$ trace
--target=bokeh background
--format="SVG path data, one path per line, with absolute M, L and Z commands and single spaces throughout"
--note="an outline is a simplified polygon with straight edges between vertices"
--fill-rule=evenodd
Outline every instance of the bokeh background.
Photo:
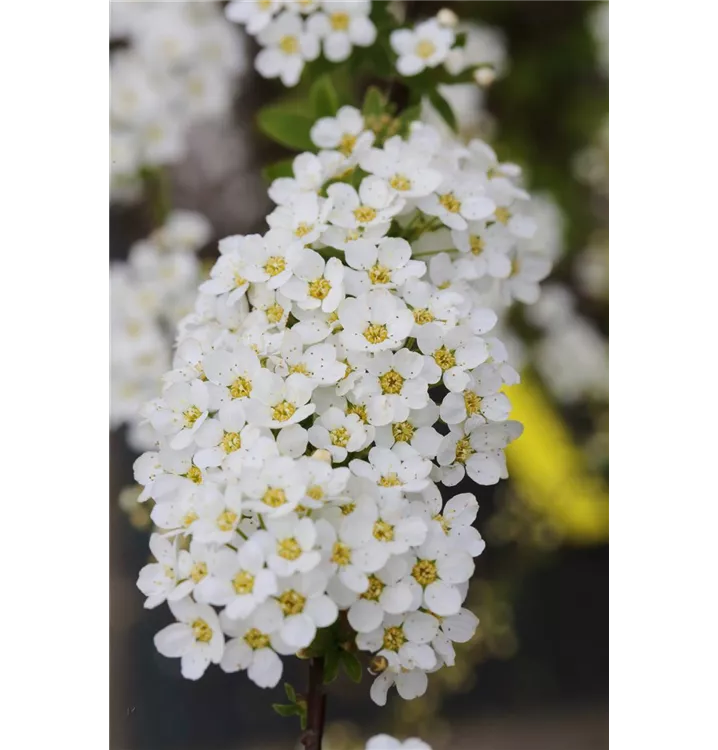
M 373 706 L 368 695 L 368 677 L 360 687 L 341 677 L 331 688 L 327 750 L 356 750 L 371 735 L 383 730 L 399 736 L 420 735 L 437 749 L 524 750 L 595 750 L 608 745 L 608 3 L 542 1 L 413 3 L 412 13 L 426 16 L 448 6 L 473 27 L 476 46 L 496 63 L 497 80 L 484 91 L 473 85 L 448 93 L 467 136 L 479 135 L 492 143 L 501 159 L 522 165 L 529 189 L 538 196 L 541 243 L 556 262 L 539 304 L 512 314 L 505 335 L 523 376 L 523 384 L 512 389 L 513 417 L 525 422 L 525 435 L 507 450 L 511 479 L 495 488 L 473 488 L 482 506 L 477 523 L 489 546 L 477 563 L 468 603 L 482 621 L 474 640 L 460 649 L 456 667 L 432 675 L 426 696 L 406 704 L 393 694 L 384 710 Z M 131 489 L 134 454 L 127 446 L 125 427 L 110 434 L 111 746 L 114 750 L 228 750 L 293 748 L 299 731 L 295 720 L 277 717 L 270 703 L 282 700 L 282 687 L 261 692 L 243 675 L 227 675 L 213 668 L 197 684 L 181 679 L 178 662 L 157 655 L 151 637 L 170 620 L 168 609 L 145 610 L 134 580 L 147 558 L 148 516 Z M 218 237 L 261 230 L 268 205 L 262 168 L 287 154 L 264 138 L 253 122 L 258 108 L 286 93 L 279 86 L 259 78 L 250 65 L 236 81 L 229 115 L 199 123 L 189 133 L 187 153 L 168 170 L 173 206 L 202 212 L 211 220 L 214 236 L 201 252 L 201 258 L 214 258 Z M 112 201 L 110 216 L 111 261 L 121 263 L 134 243 L 150 233 L 153 215 L 146 201 Z M 287 678 L 302 685 L 301 664 L 288 662 Z M 248 61 L 254 52 L 248 39 L 240 42 Z M 115 39 L 110 55 L 123 45 Z

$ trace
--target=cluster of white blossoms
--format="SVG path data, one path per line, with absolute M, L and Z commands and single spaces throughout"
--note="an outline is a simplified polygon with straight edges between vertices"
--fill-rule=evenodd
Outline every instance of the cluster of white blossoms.
M 114 200 L 135 200 L 141 193 L 140 170 L 178 162 L 185 153 L 188 130 L 195 122 L 221 117 L 230 110 L 236 78 L 245 68 L 244 42 L 233 26 L 226 21 L 217 2 L 112 2 L 110 40 L 116 45 L 112 52 L 110 69 L 111 83 L 111 195 Z
M 369 17 L 371 10 L 371 0 L 233 0 L 226 8 L 227 18 L 246 27 L 247 32 L 255 37 L 262 49 L 255 61 L 256 70 L 265 78 L 279 78 L 286 87 L 293 87 L 298 83 L 305 63 L 317 59 L 322 52 L 328 61 L 337 63 L 348 60 L 354 47 L 368 47 L 375 43 L 377 31 Z
M 110 273 L 112 344 L 111 351 L 111 427 L 115 428 L 124 423 L 128 424 L 128 443 L 140 452 L 154 446 L 154 435 L 146 426 L 140 412 L 142 406 L 160 393 L 163 376 L 172 365 L 172 347 L 178 322 L 192 310 L 200 277 L 200 265 L 195 253 L 211 238 L 211 228 L 205 217 L 193 212 L 179 210 L 171 213 L 165 224 L 149 237 L 133 245 L 126 262 L 112 263 Z
M 261 688 L 277 685 L 283 670 L 281 657 L 309 648 L 319 630 L 340 621 L 355 634 L 343 647 L 367 652 L 375 676 L 370 696 L 382 706 L 392 685 L 407 700 L 426 691 L 427 674 L 454 663 L 454 643 L 471 639 L 478 619 L 462 606 L 483 540 L 473 525 L 479 507 L 473 494 L 462 493 L 443 503 L 438 485 L 454 486 L 466 475 L 480 485 L 492 485 L 507 476 L 504 448 L 522 432 L 501 389 L 519 379 L 500 340 L 491 335 L 497 313 L 479 304 L 489 286 L 503 299 L 525 300 L 538 294 L 538 273 L 523 245 L 535 229 L 516 166 L 499 163 L 493 151 L 478 140 L 465 145 L 418 121 L 386 140 L 377 137 L 358 110 L 344 106 L 335 117 L 317 120 L 311 134 L 319 152 L 296 156 L 292 177 L 275 179 L 268 192 L 277 207 L 268 217 L 267 234 L 227 237 L 219 243 L 220 255 L 191 312 L 181 323 L 172 370 L 165 376 L 163 393 L 142 412 L 156 436 L 156 448 L 137 459 L 134 476 L 144 489 L 140 499 L 154 498 L 151 548 L 157 561 L 142 569 L 138 583 L 151 608 L 166 600 L 177 621 L 157 634 L 154 642 L 163 655 L 180 658 L 182 675 L 197 680 L 212 662 L 228 672 L 243 670 Z M 429 233 L 446 237 L 445 248 L 422 252 L 419 244 Z

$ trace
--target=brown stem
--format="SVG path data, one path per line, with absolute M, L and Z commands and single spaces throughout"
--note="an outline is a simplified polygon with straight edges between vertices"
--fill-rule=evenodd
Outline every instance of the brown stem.
M 326 696 L 323 683 L 324 669 L 324 659 L 320 657 L 310 658 L 309 671 L 309 681 L 307 697 L 307 727 L 301 738 L 301 742 L 306 750 L 321 750 L 324 730 L 326 703 Z

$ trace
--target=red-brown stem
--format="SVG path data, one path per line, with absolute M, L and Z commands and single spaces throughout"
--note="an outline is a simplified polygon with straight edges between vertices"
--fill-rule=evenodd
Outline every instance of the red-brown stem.
M 309 681 L 307 697 L 307 727 L 302 736 L 301 741 L 306 750 L 321 750 L 324 730 L 326 703 L 323 680 L 324 674 L 324 659 L 320 657 L 310 658 L 309 671 Z

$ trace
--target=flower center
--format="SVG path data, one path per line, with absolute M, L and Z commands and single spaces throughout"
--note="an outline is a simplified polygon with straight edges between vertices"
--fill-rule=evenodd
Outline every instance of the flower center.
M 372 284 L 387 284 L 391 282 L 391 269 L 390 269 L 377 263 L 369 269 L 368 274 Z
M 511 217 L 509 210 L 505 207 L 497 207 L 494 212 L 497 220 L 502 224 L 506 225 Z
M 342 515 L 347 516 L 354 512 L 357 504 L 350 502 L 340 506 L 340 508 Z
M 341 138 L 338 149 L 345 157 L 348 157 L 352 152 L 356 143 L 357 138 L 353 135 L 348 133 L 344 133 Z
M 191 625 L 194 637 L 198 642 L 207 643 L 212 639 L 213 632 L 209 625 L 202 619 L 200 618 L 194 620 Z
M 330 15 L 330 22 L 331 26 L 334 31 L 346 31 L 349 27 L 350 19 L 349 14 L 342 12 L 335 12 Z
M 377 214 L 376 210 L 369 206 L 360 206 L 354 210 L 353 213 L 356 219 L 360 223 L 368 223 L 372 221 L 376 218 Z
M 270 507 L 275 508 L 282 506 L 287 502 L 285 490 L 278 488 L 269 488 L 264 494 L 262 500 L 264 503 Z
M 386 325 L 382 324 L 371 324 L 364 330 L 363 335 L 367 341 L 372 344 L 378 344 L 384 342 L 388 337 L 388 331 Z
M 297 364 L 290 367 L 289 369 L 290 375 L 295 373 L 307 375 L 309 374 L 305 363 L 301 362 Z
M 187 472 L 185 476 L 195 484 L 201 484 L 203 480 L 202 472 L 197 466 L 192 465 Z
M 248 281 L 238 273 L 235 272 L 234 277 L 235 285 L 238 289 L 248 283 Z
M 232 584 L 237 595 L 244 595 L 251 594 L 253 591 L 254 583 L 255 579 L 253 575 L 247 571 L 241 570 L 233 577 Z
M 471 391 L 466 391 L 464 394 L 464 401 L 466 410 L 468 415 L 472 416 L 480 412 L 481 402 L 481 398 L 475 393 Z
M 470 443 L 469 437 L 464 437 L 457 441 L 455 452 L 455 457 L 458 462 L 463 463 L 475 452 Z
M 322 277 L 309 283 L 308 288 L 308 293 L 310 297 L 320 300 L 325 300 L 331 289 L 331 283 L 326 279 Z
M 393 626 L 384 630 L 383 645 L 384 649 L 391 651 L 396 652 L 403 646 L 407 639 L 403 632 L 402 626 Z
M 189 577 L 196 583 L 199 583 L 202 579 L 206 577 L 208 571 L 206 563 L 202 562 L 197 562 L 191 568 Z
M 397 394 L 401 393 L 404 381 L 403 376 L 394 370 L 390 370 L 382 375 L 379 379 L 380 385 L 384 394 Z
M 254 650 L 265 648 L 270 644 L 270 640 L 269 636 L 263 633 L 256 628 L 252 628 L 244 635 L 244 639 L 248 646 Z
M 190 511 L 182 518 L 181 523 L 184 528 L 187 528 L 199 518 L 198 514 L 193 511 Z
M 183 412 L 183 415 L 185 422 L 186 427 L 192 427 L 202 413 L 198 407 L 193 405 Z
M 394 540 L 394 527 L 386 522 L 381 520 L 376 522 L 373 527 L 373 536 L 378 540 L 384 542 L 390 542 Z
M 389 183 L 392 188 L 398 191 L 405 191 L 411 189 L 411 182 L 408 178 L 401 174 L 396 174 L 390 179 Z
M 287 401 L 284 401 L 273 408 L 272 416 L 275 421 L 284 422 L 291 418 L 296 411 L 296 407 L 291 403 Z
M 324 491 L 321 486 L 317 485 L 313 485 L 307 489 L 306 494 L 309 498 L 315 501 L 320 501 L 324 496 Z
M 392 432 L 395 442 L 409 442 L 413 437 L 415 430 L 414 426 L 408 421 L 397 423 L 392 424 Z
M 284 614 L 287 615 L 292 615 L 299 614 L 303 611 L 306 600 L 306 598 L 294 590 L 288 590 L 281 595 L 278 600 Z
M 307 235 L 313 230 L 313 226 L 309 225 L 304 222 L 300 222 L 294 231 L 295 236 L 301 238 Z
M 342 426 L 330 431 L 330 439 L 333 445 L 343 448 L 347 446 L 350 438 L 350 434 L 346 427 Z
M 272 256 L 267 261 L 264 267 L 265 272 L 270 276 L 273 277 L 283 272 L 286 267 L 286 260 L 281 256 Z
M 267 10 L 271 7 L 272 1 L 273 0 L 257 0 L 257 3 L 261 11 L 262 10 Z
M 345 566 L 351 563 L 351 550 L 347 545 L 340 542 L 334 543 L 331 559 L 331 561 L 340 566 Z
M 279 322 L 282 318 L 284 314 L 284 308 L 276 302 L 275 302 L 266 309 L 265 313 L 269 322 L 275 324 Z
M 477 256 L 483 252 L 485 248 L 485 242 L 480 236 L 474 235 L 470 235 L 470 248 L 472 253 Z
M 425 60 L 431 57 L 436 51 L 436 45 L 430 40 L 426 39 L 422 39 L 415 47 L 415 51 L 416 55 Z
M 427 308 L 421 309 L 415 309 L 413 312 L 415 323 L 419 325 L 424 325 L 433 322 L 435 318 L 432 312 Z
M 299 43 L 297 37 L 290 35 L 286 35 L 281 38 L 278 46 L 282 52 L 288 55 L 293 55 L 298 53 L 299 49 Z
M 390 487 L 401 486 L 403 483 L 399 478 L 396 473 L 390 471 L 390 473 L 381 477 L 378 482 L 378 485 L 382 487 Z
M 383 591 L 385 584 L 374 575 L 369 575 L 369 587 L 360 597 L 360 598 L 371 601 L 378 601 Z
M 461 205 L 460 201 L 455 197 L 453 193 L 447 193 L 439 196 L 439 202 L 448 212 L 453 213 L 457 213 L 460 211 Z
M 426 586 L 434 582 L 438 578 L 436 565 L 433 561 L 427 560 L 420 560 L 412 567 L 412 576 L 421 586 Z
M 247 397 L 251 394 L 252 388 L 252 382 L 243 377 L 238 377 L 229 387 L 230 394 L 233 399 Z
M 241 448 L 241 438 L 239 434 L 235 432 L 230 433 L 225 433 L 221 443 L 223 450 L 228 454 L 236 451 Z
M 225 510 L 217 519 L 217 526 L 221 531 L 225 532 L 233 530 L 237 522 L 238 518 L 237 514 L 230 510 Z
M 435 361 L 443 371 L 445 371 L 456 365 L 456 359 L 454 353 L 444 347 L 442 347 L 434 352 L 433 357 Z
M 347 416 L 353 414 L 357 415 L 364 424 L 368 424 L 368 418 L 366 408 L 366 406 L 362 405 L 354 405 L 350 404 L 345 412 Z
M 277 555 L 288 561 L 293 561 L 297 559 L 301 556 L 302 552 L 301 546 L 299 544 L 294 538 L 287 538 L 277 542 Z

